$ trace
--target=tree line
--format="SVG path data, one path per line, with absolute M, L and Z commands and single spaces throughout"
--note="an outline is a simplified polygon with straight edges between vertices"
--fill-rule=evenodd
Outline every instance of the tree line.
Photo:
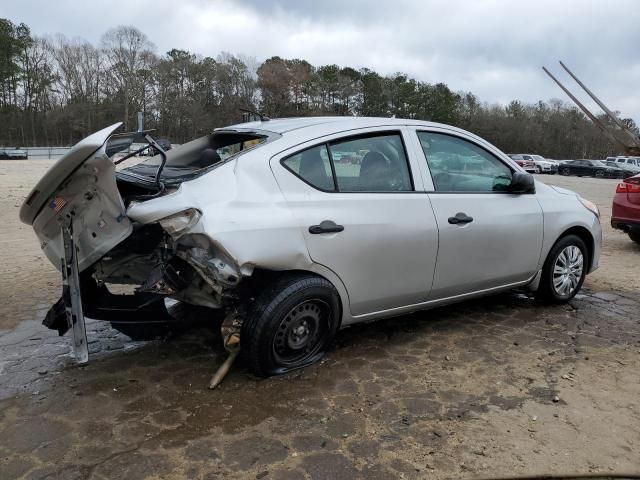
M 533 152 L 552 158 L 602 158 L 618 152 L 575 106 L 558 100 L 542 101 L 530 104 L 515 100 L 506 105 L 484 103 L 472 92 L 454 92 L 444 83 L 433 84 L 416 80 L 404 74 L 382 75 L 370 69 L 329 65 L 315 66 L 304 60 L 273 57 L 261 63 L 250 57 L 223 53 L 213 58 L 178 49 L 161 54 L 143 32 L 132 26 L 119 26 L 104 33 L 98 45 L 59 34 L 43 37 L 32 36 L 28 26 L 0 18 L 0 146 L 56 146 L 71 145 L 92 132 L 118 121 L 124 122 L 124 130 L 135 130 L 137 111 L 144 112 L 146 127 L 156 129 L 159 136 L 181 143 L 209 132 L 214 128 L 242 121 L 241 109 L 257 110 L 270 117 L 325 115 L 376 116 L 430 120 L 461 127 L 485 138 L 506 152 Z M 633 119 L 623 120 L 634 129 Z

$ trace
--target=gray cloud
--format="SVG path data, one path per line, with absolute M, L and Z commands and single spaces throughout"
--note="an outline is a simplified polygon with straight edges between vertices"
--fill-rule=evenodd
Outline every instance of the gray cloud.
M 564 94 L 545 76 L 540 67 L 546 65 L 559 72 L 556 60 L 562 59 L 612 108 L 640 121 L 640 59 L 636 51 L 640 43 L 640 6 L 635 0 L 583 1 L 538 0 L 525 2 L 490 0 L 472 2 L 433 0 L 413 1 L 315 0 L 249 0 L 244 2 L 195 0 L 114 0 L 109 2 L 12 0 L 4 1 L 2 15 L 16 22 L 26 22 L 37 35 L 59 32 L 97 42 L 104 31 L 119 24 L 135 25 L 147 34 L 162 53 L 175 46 L 213 57 L 221 51 L 250 55 L 262 60 L 273 55 L 304 58 L 315 64 L 333 63 L 370 68 L 386 74 L 402 71 L 420 80 L 446 83 L 454 90 L 472 91 L 488 102 L 506 102 L 515 98 L 531 102 L 552 97 L 565 99 Z

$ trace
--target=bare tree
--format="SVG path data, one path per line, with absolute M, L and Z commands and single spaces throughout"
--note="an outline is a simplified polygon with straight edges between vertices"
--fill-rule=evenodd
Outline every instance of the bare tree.
M 108 77 L 112 84 L 116 93 L 122 96 L 123 120 L 125 129 L 129 130 L 130 110 L 131 105 L 141 106 L 144 100 L 144 83 L 149 80 L 139 73 L 143 70 L 150 70 L 156 60 L 153 51 L 155 47 L 148 39 L 146 35 L 133 26 L 120 26 L 106 32 L 102 37 L 101 45 L 106 58 Z

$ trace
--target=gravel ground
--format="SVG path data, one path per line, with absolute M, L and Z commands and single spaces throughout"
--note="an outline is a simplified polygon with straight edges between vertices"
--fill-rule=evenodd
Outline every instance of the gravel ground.
M 0 294 L 2 301 L 0 345 L 0 479 L 89 478 L 239 479 L 466 478 L 542 473 L 640 471 L 640 328 L 637 266 L 640 249 L 625 236 L 608 227 L 614 181 L 543 176 L 541 180 L 573 189 L 600 205 L 606 240 L 600 269 L 586 280 L 584 291 L 566 307 L 540 306 L 523 294 L 512 293 L 347 329 L 339 334 L 335 346 L 322 363 L 296 373 L 265 380 L 255 378 L 239 363 L 217 391 L 206 390 L 209 378 L 224 357 L 216 328 L 200 328 L 163 341 L 136 343 L 100 322 L 87 323 L 92 359 L 88 366 L 77 367 L 68 355 L 68 339 L 39 326 L 40 317 L 60 292 L 58 274 L 42 256 L 32 231 L 17 222 L 17 210 L 24 196 L 50 163 L 45 161 L 0 162 L 5 227 L 0 235 L 3 248 Z

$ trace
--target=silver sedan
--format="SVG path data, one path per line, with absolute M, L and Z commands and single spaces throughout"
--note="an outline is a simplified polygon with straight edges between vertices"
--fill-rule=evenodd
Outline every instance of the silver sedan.
M 102 318 L 133 337 L 139 332 L 140 322 L 168 322 L 167 299 L 226 312 L 226 338 L 241 339 L 242 353 L 255 374 L 266 376 L 309 365 L 321 357 L 338 329 L 355 323 L 393 316 L 515 288 L 529 288 L 541 301 L 567 302 L 579 291 L 586 275 L 598 267 L 602 236 L 597 207 L 573 192 L 537 182 L 499 149 L 471 133 L 446 125 L 419 121 L 383 118 L 322 117 L 258 121 L 230 126 L 166 152 L 145 132 L 115 135 L 118 123 L 83 140 L 47 172 L 26 200 L 20 213 L 23 222 L 32 225 L 50 262 L 62 270 L 66 293 L 48 314 L 46 324 L 63 332 L 71 327 L 78 358 L 87 360 L 82 317 Z M 114 154 L 129 144 L 145 141 L 160 154 L 124 168 L 114 166 Z M 112 286 L 124 284 L 131 289 L 125 296 Z

